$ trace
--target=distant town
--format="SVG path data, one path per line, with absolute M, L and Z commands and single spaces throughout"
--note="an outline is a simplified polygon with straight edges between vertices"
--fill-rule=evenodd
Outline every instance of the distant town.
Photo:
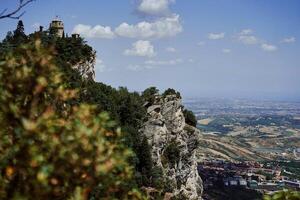
M 205 190 L 211 188 L 234 187 L 239 187 L 251 189 L 256 190 L 262 193 L 268 194 L 284 189 L 300 190 L 300 179 L 294 178 L 297 176 L 288 176 L 283 174 L 293 175 L 293 173 L 285 170 L 281 167 L 279 163 L 275 162 L 265 162 L 264 164 L 254 161 L 235 162 L 231 162 L 216 160 L 207 160 L 199 163 L 198 170 L 200 175 L 203 180 Z M 285 161 L 286 165 L 290 164 L 290 161 Z M 299 166 L 300 162 L 294 164 Z
M 225 196 L 231 193 L 237 193 L 246 195 L 245 199 L 258 199 L 264 194 L 270 194 L 283 189 L 300 190 L 300 102 L 283 102 L 263 101 L 241 100 L 219 99 L 187 99 L 184 103 L 186 107 L 192 110 L 196 114 L 198 122 L 197 126 L 201 131 L 202 135 L 201 144 L 198 153 L 198 170 L 200 175 L 203 180 L 204 190 L 204 195 L 216 195 L 207 197 L 207 199 L 218 199 L 217 196 Z

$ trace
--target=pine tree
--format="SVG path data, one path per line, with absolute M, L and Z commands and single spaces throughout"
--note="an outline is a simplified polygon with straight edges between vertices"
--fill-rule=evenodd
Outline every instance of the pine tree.
M 26 33 L 25 35 L 25 30 L 24 25 L 21 19 L 20 21 L 19 19 L 16 30 L 14 32 L 13 39 L 12 43 L 17 44 L 22 44 L 27 38 Z
M 14 36 L 16 37 L 21 36 L 25 36 L 25 32 L 24 25 L 21 19 L 20 21 L 19 19 L 16 30 L 14 32 Z

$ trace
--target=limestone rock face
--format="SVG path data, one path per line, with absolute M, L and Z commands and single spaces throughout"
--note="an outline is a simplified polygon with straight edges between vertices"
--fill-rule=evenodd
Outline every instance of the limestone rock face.
M 179 199 L 200 200 L 203 190 L 202 181 L 197 171 L 196 152 L 198 144 L 198 138 L 200 134 L 199 130 L 186 124 L 182 110 L 183 108 L 181 100 L 175 95 L 169 95 L 164 98 L 158 95 L 155 100 L 154 104 L 147 108 L 148 119 L 141 130 L 142 134 L 144 134 L 148 140 L 148 142 L 152 148 L 151 152 L 154 166 L 162 168 L 164 179 L 169 183 L 173 196 Z M 177 150 L 180 155 L 174 155 L 172 159 L 168 158 L 168 148 L 171 144 L 175 144 Z
M 86 79 L 93 80 L 95 80 L 95 70 L 94 68 L 95 64 L 95 60 L 93 59 L 89 61 L 82 61 L 73 66 L 73 69 L 77 70 L 82 77 Z

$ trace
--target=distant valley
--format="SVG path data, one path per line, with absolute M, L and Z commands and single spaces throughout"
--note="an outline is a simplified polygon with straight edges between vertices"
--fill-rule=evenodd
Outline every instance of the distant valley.
M 298 160 L 300 153 L 300 102 L 283 102 L 261 101 L 213 99 L 188 99 L 183 102 L 187 108 L 192 110 L 196 114 L 198 122 L 198 127 L 203 135 L 200 141 L 199 159 L 212 159 L 210 158 L 229 160 L 271 160 L 275 158 L 285 160 Z

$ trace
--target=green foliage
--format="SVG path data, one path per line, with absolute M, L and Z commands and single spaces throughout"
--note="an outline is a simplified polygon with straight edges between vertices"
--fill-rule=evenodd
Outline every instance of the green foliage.
M 180 151 L 178 141 L 177 143 L 174 139 L 173 142 L 172 140 L 164 150 L 163 154 L 166 159 L 167 159 L 170 164 L 171 162 L 171 165 L 174 165 L 178 163 L 179 161 L 180 155 Z
M 140 199 L 144 198 L 133 187 L 133 169 L 128 163 L 128 159 L 132 156 L 132 152 L 123 144 L 123 134 L 115 127 L 115 123 L 111 121 L 106 113 L 98 113 L 95 106 L 79 103 L 75 104 L 71 102 L 78 101 L 77 96 L 78 90 L 69 89 L 63 80 L 64 76 L 56 66 L 55 57 L 52 52 L 45 49 L 39 40 L 32 45 L 23 45 L 0 57 L 0 139 L 0 199 L 69 199 L 86 199 L 90 196 L 96 199 Z
M 197 119 L 193 112 L 189 110 L 185 109 L 184 108 L 183 113 L 185 118 L 185 122 L 190 125 L 194 127 L 198 126 L 197 125 Z
M 181 94 L 175 90 L 171 88 L 169 88 L 161 95 L 164 97 L 166 97 L 168 95 L 176 95 L 177 98 L 181 98 Z
M 95 82 L 91 78 L 94 74 L 88 74 L 88 77 L 83 78 L 81 74 L 93 71 L 96 52 L 81 38 L 64 37 L 60 38 L 53 34 L 45 32 L 36 32 L 27 36 L 24 34 L 24 28 L 21 21 L 14 32 L 9 32 L 6 37 L 0 45 L 0 59 L 6 63 L 8 54 L 12 59 L 25 59 L 18 61 L 25 68 L 14 68 L 9 71 L 3 71 L 3 76 L 11 79 L 2 79 L 8 83 L 14 80 L 13 89 L 9 101 L 19 103 L 14 109 L 22 106 L 33 108 L 36 116 L 42 116 L 45 109 L 43 106 L 49 105 L 52 109 L 55 116 L 60 119 L 78 121 L 77 117 L 70 119 L 70 115 L 80 117 L 81 109 L 75 113 L 74 108 L 81 108 L 82 104 L 95 105 L 84 109 L 90 110 L 90 117 L 98 118 L 105 125 L 109 124 L 109 126 L 101 128 L 112 133 L 116 133 L 116 124 L 121 127 L 122 135 L 118 135 L 117 144 L 111 145 L 125 150 L 124 155 L 129 149 L 133 151 L 123 156 L 120 162 L 124 160 L 124 165 L 127 164 L 130 172 L 130 178 L 128 178 L 125 185 L 123 185 L 123 180 L 118 181 L 117 178 L 107 176 L 106 179 L 94 173 L 93 178 L 92 184 L 86 187 L 72 180 L 74 177 L 68 179 L 67 175 L 59 174 L 60 179 L 64 179 L 64 181 L 59 180 L 59 184 L 55 188 L 61 187 L 57 194 L 50 193 L 54 195 L 67 194 L 75 199 L 77 193 L 89 193 L 93 198 L 105 193 L 110 192 L 112 197 L 115 193 L 110 191 L 105 185 L 114 184 L 114 181 L 118 182 L 122 191 L 118 192 L 122 195 L 124 191 L 128 191 L 137 183 L 140 187 L 147 186 L 162 189 L 166 186 L 165 180 L 161 180 L 157 169 L 153 166 L 151 156 L 151 148 L 146 139 L 140 134 L 139 130 L 145 119 L 146 113 L 145 102 L 153 104 L 155 100 L 155 95 L 159 92 L 157 88 L 153 87 L 147 89 L 141 94 L 134 92 L 129 92 L 127 88 L 121 87 L 116 89 L 102 83 Z M 43 84 L 48 83 L 44 87 L 46 91 L 42 92 L 39 99 L 34 102 L 35 107 L 27 106 L 32 104 L 35 84 L 40 82 Z M 6 116 L 0 115 L 1 124 L 16 123 L 10 127 L 22 127 L 23 120 L 16 121 Z M 54 67 L 46 68 L 39 67 L 39 63 L 34 58 L 39 59 L 43 54 L 46 57 L 39 62 L 45 62 Z M 48 129 L 58 130 L 49 125 L 48 127 L 44 124 L 43 134 L 49 135 L 47 139 L 52 138 Z M 101 112 L 106 111 L 115 123 L 108 119 L 103 119 L 97 114 Z M 74 145 L 75 150 L 70 150 L 69 154 L 73 151 L 81 157 L 83 147 Z M 59 87 L 63 98 L 59 97 L 57 93 L 52 93 Z M 58 143 L 55 151 L 57 154 L 62 143 Z M 29 139 L 37 146 L 42 145 L 31 138 Z M 105 184 L 96 185 L 101 177 Z M 18 116 L 24 118 L 23 114 L 29 115 L 26 110 L 25 114 L 21 112 Z M 35 183 L 32 182 L 27 188 L 35 187 Z M 68 132 L 68 134 L 76 133 L 76 129 Z M 43 148 L 47 149 L 49 144 L 45 143 Z M 49 83 L 54 81 L 58 81 L 57 85 Z M 64 157 L 66 163 L 72 160 Z M 38 49 L 36 47 L 36 40 L 39 40 Z M 46 162 L 50 162 L 50 158 L 44 158 Z M 41 118 L 28 120 L 34 122 Z M 108 142 L 115 142 L 115 141 L 109 138 Z M 55 163 L 55 167 L 59 167 L 59 163 Z M 26 74 L 27 78 L 25 80 L 23 74 Z M 50 51 L 51 57 L 49 54 L 45 49 Z M 5 103 L 3 109 L 8 107 Z M 16 159 L 21 161 L 23 157 Z M 44 190 L 38 187 L 36 190 Z M 46 81 L 41 77 L 45 76 Z M 54 161 L 52 154 L 51 161 Z M 26 46 L 25 51 L 22 46 Z M 75 65 L 78 69 L 73 69 Z M 15 80 L 10 78 L 15 76 Z M 73 124 L 69 126 L 77 127 Z M 94 138 L 93 142 L 98 142 Z M 76 189 L 74 184 L 78 184 Z M 51 181 L 51 175 L 52 171 L 49 176 Z M 89 172 L 93 170 L 88 168 Z M 41 135 L 42 138 L 47 136 Z M 106 182 L 111 179 L 110 183 Z M 54 152 L 49 151 L 49 154 Z M 58 132 L 59 135 L 64 136 Z M 96 187 L 97 189 L 91 190 Z
M 120 126 L 125 134 L 124 140 L 126 145 L 134 151 L 135 155 L 131 157 L 131 164 L 135 166 L 136 171 L 137 175 L 137 183 L 142 186 L 143 185 L 149 185 L 151 181 L 149 181 L 151 174 L 150 172 L 152 165 L 150 150 L 150 146 L 148 144 L 138 131 L 141 126 L 146 115 L 146 111 L 143 105 L 143 100 L 139 94 L 135 92 L 131 93 L 125 88 L 115 89 L 102 83 L 91 82 L 87 82 L 80 91 L 81 100 L 79 101 L 86 102 L 92 104 L 97 105 L 96 109 L 100 111 L 103 110 L 107 111 Z
M 71 38 L 69 37 L 59 38 L 54 34 L 43 32 L 36 32 L 28 36 L 24 35 L 25 40 L 15 40 L 17 33 L 21 33 L 25 28 L 19 25 L 14 33 L 10 32 L 0 45 L 0 61 L 4 61 L 9 54 L 12 58 L 21 57 L 25 57 L 26 62 L 36 61 L 32 57 L 38 58 L 39 55 L 34 55 L 30 57 L 17 54 L 25 45 L 29 53 L 35 53 L 36 40 L 39 40 L 39 47 L 40 53 L 46 56 L 45 59 L 48 59 L 49 52 L 45 51 L 45 49 L 51 50 L 51 65 L 57 66 L 49 71 L 38 71 L 42 69 L 46 70 L 46 68 L 35 68 L 35 63 L 26 63 L 25 72 L 21 70 L 22 73 L 29 74 L 28 80 L 18 83 L 20 76 L 16 77 L 15 84 L 21 87 L 17 89 L 15 87 L 11 94 L 20 94 L 20 97 L 26 96 L 26 102 L 31 100 L 32 85 L 26 85 L 35 82 L 31 81 L 42 74 L 48 74 L 49 78 L 59 77 L 59 87 L 65 88 L 63 94 L 67 94 L 67 91 L 72 91 L 73 97 L 76 92 L 76 98 L 69 98 L 64 101 L 57 99 L 57 95 L 46 95 L 34 104 L 39 105 L 52 105 L 57 110 L 54 112 L 64 118 L 68 117 L 71 112 L 73 107 L 80 107 L 83 103 L 93 105 L 91 115 L 97 116 L 97 113 L 106 111 L 109 115 L 121 128 L 123 135 L 118 140 L 123 148 L 129 147 L 133 152 L 124 157 L 135 169 L 131 169 L 132 177 L 144 177 L 141 179 L 137 178 L 126 183 L 131 187 L 137 182 L 140 186 L 147 185 L 153 185 L 151 176 L 152 164 L 150 151 L 151 147 L 145 141 L 138 131 L 142 124 L 146 115 L 146 110 L 143 105 L 145 100 L 137 92 L 130 92 L 125 88 L 116 89 L 102 83 L 97 83 L 90 78 L 92 74 L 85 78 L 82 77 L 82 72 L 92 71 L 94 65 L 96 52 L 81 38 Z M 10 71 L 6 71 L 4 77 L 11 77 L 16 75 L 16 68 Z M 107 192 L 105 188 L 101 186 L 92 194 L 97 196 L 102 191 Z M 106 128 L 115 133 L 115 126 Z M 73 66 L 80 66 L 80 69 L 74 69 Z M 83 191 L 80 188 L 75 191 Z M 11 98 L 19 97 L 12 95 Z M 107 123 L 112 123 L 109 119 Z M 68 180 L 64 181 L 67 185 Z M 46 88 L 50 88 L 49 84 Z
M 138 167 L 139 171 L 146 172 L 143 174 L 145 174 L 149 177 L 152 175 L 151 172 L 153 165 L 151 157 L 151 149 L 149 145 L 146 137 L 143 137 L 143 138 L 139 146 L 138 147 L 137 151 L 137 155 L 139 159 Z
M 78 80 L 82 79 L 79 75 L 85 72 L 90 72 L 94 65 L 95 61 L 96 52 L 81 38 L 66 37 L 62 38 L 56 37 L 56 34 L 50 34 L 46 32 L 36 32 L 27 36 L 24 31 L 24 26 L 22 21 L 19 21 L 16 29 L 13 33 L 9 31 L 6 37 L 0 45 L 1 53 L 7 53 L 12 50 L 12 49 L 24 44 L 33 45 L 38 38 L 41 42 L 41 44 L 45 49 L 50 48 L 54 49 L 55 53 L 55 57 L 54 61 L 57 66 L 59 66 L 60 70 L 64 71 L 63 77 L 65 75 L 68 79 L 67 83 L 71 86 L 76 87 L 80 86 Z M 74 66 L 79 66 L 80 70 L 75 70 L 71 68 Z M 92 78 L 93 74 L 87 74 L 88 78 Z
M 150 87 L 146 89 L 142 92 L 142 97 L 144 101 L 149 103 L 150 105 L 154 105 L 153 104 L 155 100 L 155 94 L 156 96 L 159 92 L 159 90 L 155 87 Z
M 157 189 L 163 189 L 165 185 L 164 186 L 163 172 L 161 167 L 157 166 L 153 167 L 151 172 L 152 176 L 152 181 L 153 185 L 155 185 Z
M 276 194 L 270 195 L 265 195 L 263 199 L 266 200 L 300 200 L 300 192 L 298 191 L 284 190 L 282 191 L 274 193 Z
M 19 20 L 17 26 L 16 30 L 14 32 L 14 36 L 18 37 L 19 36 L 25 37 L 26 36 L 23 22 L 22 20 Z

